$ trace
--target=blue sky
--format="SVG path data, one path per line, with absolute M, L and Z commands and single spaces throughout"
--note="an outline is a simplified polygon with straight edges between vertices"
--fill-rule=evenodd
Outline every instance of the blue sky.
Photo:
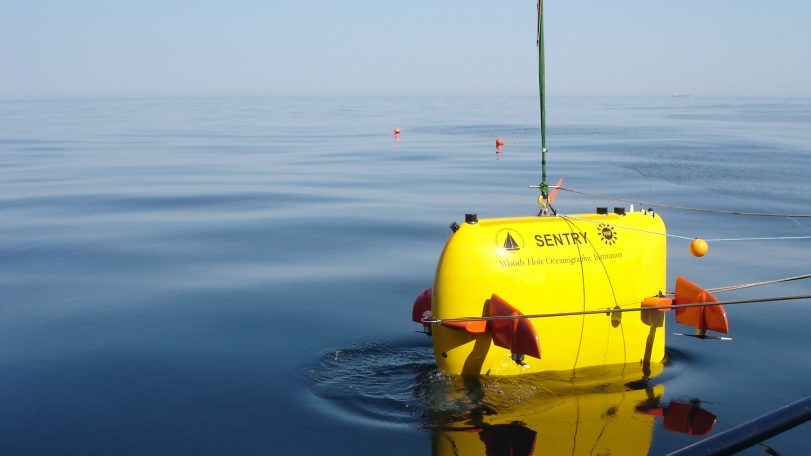
M 535 0 L 488 1 L 290 0 L 137 0 L 0 0 L 0 98 L 41 98 L 135 96 L 302 95 L 531 94 L 537 93 L 537 69 L 535 41 Z M 674 91 L 709 96 L 811 96 L 811 0 L 616 0 L 546 0 L 547 84 L 550 95 L 668 95 Z

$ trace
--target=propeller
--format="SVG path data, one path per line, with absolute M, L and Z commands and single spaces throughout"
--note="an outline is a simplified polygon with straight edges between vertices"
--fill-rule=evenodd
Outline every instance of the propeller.
M 553 188 L 553 189 L 549 194 L 548 199 L 548 203 L 551 204 L 554 200 L 564 180 L 563 178 L 559 178 L 559 179 Z

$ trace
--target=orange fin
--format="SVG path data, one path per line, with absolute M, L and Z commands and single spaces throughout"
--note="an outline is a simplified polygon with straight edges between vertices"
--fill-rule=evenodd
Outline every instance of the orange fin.
M 482 333 L 486 332 L 487 328 L 487 321 L 483 320 L 472 320 L 470 321 L 442 321 L 441 324 L 446 327 L 456 330 L 461 330 L 466 332 L 475 334 Z
M 711 306 L 683 308 L 676 308 L 676 322 L 695 327 L 703 336 L 707 330 L 711 330 L 727 334 L 729 333 L 728 322 L 725 311 L 721 305 L 715 305 Z M 719 302 L 715 296 L 681 276 L 678 276 L 676 280 L 675 295 L 675 304 L 684 304 L 714 302 Z
M 519 318 L 492 321 L 491 326 L 493 341 L 495 345 L 509 350 L 515 355 L 525 355 L 541 359 L 541 350 L 536 331 L 529 319 Z M 490 297 L 489 306 L 490 316 L 519 316 L 523 314 L 510 304 L 495 294 Z
M 432 292 L 432 288 L 427 288 L 420 292 L 416 297 L 412 307 L 412 321 L 418 323 L 422 323 L 422 319 L 430 315 L 431 311 Z

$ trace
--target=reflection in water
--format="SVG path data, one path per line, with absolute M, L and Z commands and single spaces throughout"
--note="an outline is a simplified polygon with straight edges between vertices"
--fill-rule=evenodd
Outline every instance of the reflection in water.
M 653 376 L 644 378 L 641 366 L 621 366 L 593 368 L 570 373 L 548 373 L 506 378 L 455 378 L 450 381 L 447 399 L 467 402 L 472 406 L 466 413 L 448 414 L 440 403 L 428 406 L 427 425 L 431 428 L 434 455 L 470 454 L 493 455 L 604 454 L 647 455 L 650 446 L 657 414 L 645 412 L 656 409 L 664 392 L 664 386 L 652 383 L 651 378 L 661 372 L 662 366 L 653 367 Z M 438 399 L 436 393 L 427 399 Z
M 422 427 L 429 431 L 434 455 L 644 455 L 648 454 L 657 420 L 665 430 L 696 435 L 708 434 L 715 422 L 715 415 L 701 408 L 698 401 L 663 401 L 664 386 L 653 381 L 664 370 L 661 364 L 644 367 L 638 364 L 591 368 L 570 372 L 545 373 L 511 377 L 472 377 L 450 376 L 436 369 L 431 354 L 431 347 L 392 347 L 384 343 L 368 343 L 349 349 L 333 351 L 323 357 L 319 366 L 308 371 L 308 376 L 315 382 L 314 391 L 318 396 L 330 399 L 331 405 L 380 423 L 398 422 Z
M 717 417 L 708 411 L 702 408 L 699 400 L 691 400 L 686 402 L 673 400 L 666 406 L 661 406 L 658 399 L 656 403 L 650 404 L 649 403 L 641 404 L 637 407 L 637 412 L 663 417 L 662 424 L 665 430 L 693 435 L 702 436 L 708 434 L 712 429 L 716 421 Z

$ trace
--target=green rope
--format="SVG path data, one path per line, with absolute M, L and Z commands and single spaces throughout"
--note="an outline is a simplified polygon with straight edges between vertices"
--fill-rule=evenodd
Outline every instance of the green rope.
M 539 69 L 540 118 L 541 136 L 541 164 L 542 178 L 540 186 L 541 193 L 545 202 L 547 201 L 549 193 L 549 188 L 547 180 L 546 163 L 546 154 L 547 150 L 546 139 L 546 125 L 545 102 L 545 76 L 544 53 L 543 18 L 543 0 L 538 0 L 538 21 L 537 44 L 539 51 L 538 55 Z

